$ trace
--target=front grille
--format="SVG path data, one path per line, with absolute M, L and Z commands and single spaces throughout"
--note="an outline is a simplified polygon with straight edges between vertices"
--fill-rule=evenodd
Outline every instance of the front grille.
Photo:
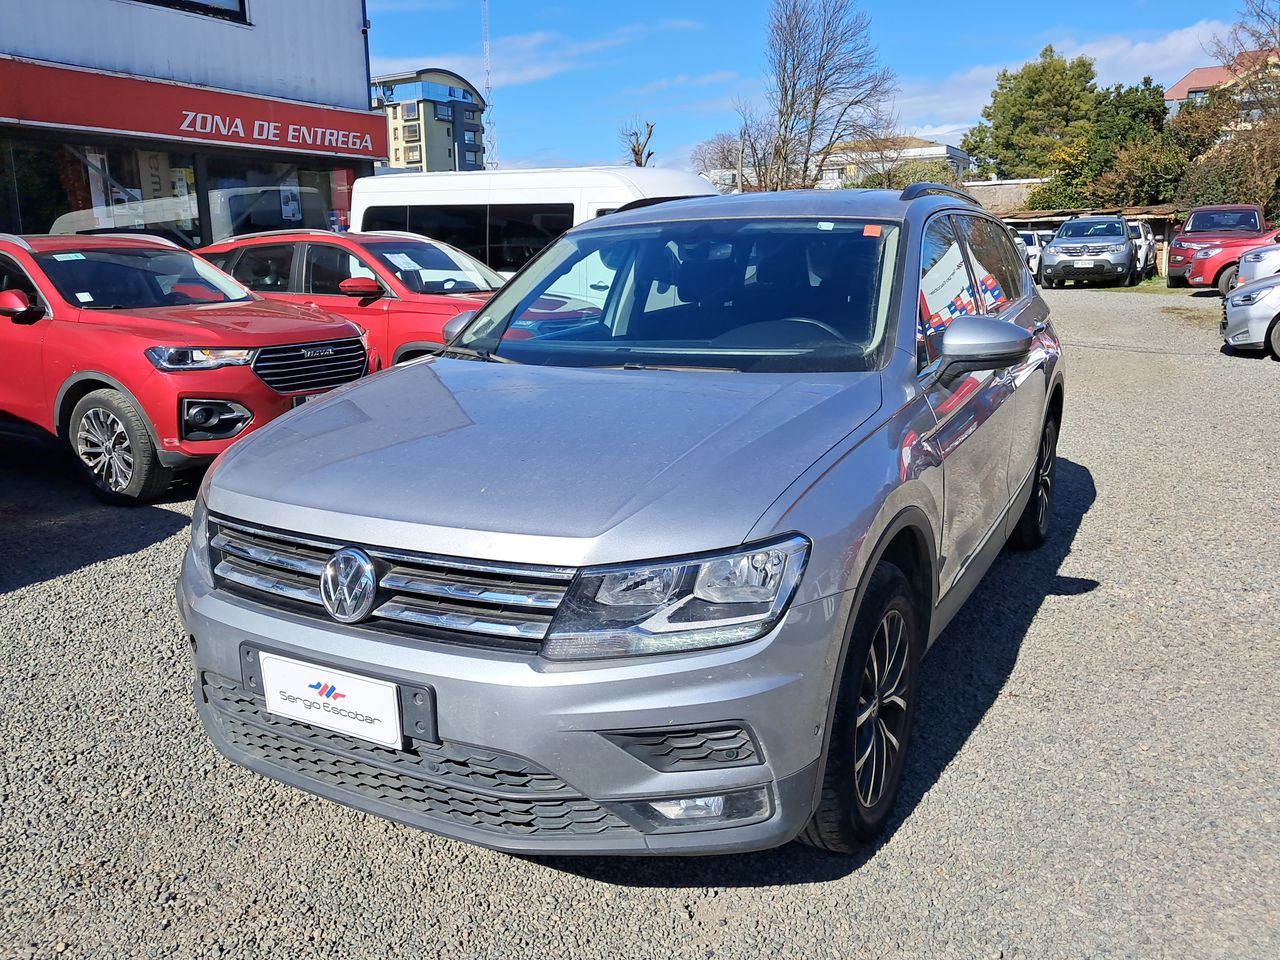
M 760 762 L 758 751 L 751 734 L 741 726 L 651 731 L 640 731 L 606 734 L 607 738 L 639 760 L 661 772 L 681 771 L 752 765 Z
M 363 625 L 379 631 L 418 638 L 532 652 L 538 652 L 575 571 L 569 568 L 503 565 L 362 546 L 374 561 L 379 574 L 379 594 L 369 618 Z M 350 544 L 299 536 L 211 516 L 209 532 L 215 578 L 220 587 L 265 604 L 327 619 L 319 589 L 320 572 L 333 552 Z
M 259 349 L 252 365 L 254 372 L 271 388 L 283 394 L 332 388 L 356 380 L 365 373 L 367 359 L 364 344 L 357 338 L 310 343 L 267 347 Z
M 220 733 L 232 746 L 285 772 L 391 804 L 412 815 L 459 824 L 506 835 L 527 836 L 540 833 L 588 835 L 634 829 L 595 802 L 577 795 L 559 778 L 528 761 L 476 747 L 447 742 L 436 744 L 410 739 L 408 749 L 394 750 L 265 713 L 265 703 L 226 678 L 203 672 L 200 687 Z
M 1064 255 L 1073 257 L 1077 256 L 1090 255 L 1096 256 L 1104 253 L 1111 244 L 1092 245 L 1082 244 L 1081 245 L 1063 246 L 1057 248 L 1058 252 Z

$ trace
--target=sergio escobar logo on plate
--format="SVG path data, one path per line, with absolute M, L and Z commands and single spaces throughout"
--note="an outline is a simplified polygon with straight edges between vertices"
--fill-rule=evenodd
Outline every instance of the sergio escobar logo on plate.
M 368 725 L 381 724 L 381 718 L 372 717 L 357 710 L 338 706 L 330 700 L 315 700 L 308 696 L 298 696 L 281 689 L 278 694 L 281 699 L 288 703 L 298 705 L 307 710 L 319 710 L 332 715 Z

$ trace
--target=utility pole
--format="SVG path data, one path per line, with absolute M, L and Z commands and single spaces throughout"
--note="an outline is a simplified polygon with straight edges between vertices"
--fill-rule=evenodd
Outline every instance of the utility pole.
M 498 157 L 496 132 L 493 114 L 490 39 L 489 0 L 482 0 L 483 64 L 485 79 L 484 93 L 486 102 L 486 109 L 484 115 L 485 166 L 490 169 L 498 169 Z

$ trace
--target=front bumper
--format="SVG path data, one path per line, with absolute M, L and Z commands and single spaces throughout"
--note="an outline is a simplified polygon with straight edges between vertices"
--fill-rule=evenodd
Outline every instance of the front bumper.
M 1121 280 L 1128 276 L 1132 268 L 1132 261 L 1129 257 L 1115 258 L 1104 255 L 1074 258 L 1065 257 L 1041 258 L 1041 276 L 1057 280 L 1085 279 L 1100 280 L 1104 279 Z
M 742 852 L 780 845 L 792 839 L 808 822 L 814 806 L 834 658 L 842 626 L 835 604 L 818 601 L 794 607 L 774 633 L 753 643 L 695 654 L 566 665 L 520 654 L 404 640 L 263 606 L 210 588 L 187 558 L 178 587 L 178 606 L 193 646 L 198 714 L 216 748 L 234 762 L 317 795 L 403 823 L 487 847 L 520 854 L 697 854 Z M 260 651 L 397 683 L 406 733 L 415 728 L 408 704 L 419 690 L 433 709 L 421 740 L 408 735 L 397 750 L 267 714 L 262 693 L 252 689 Z M 764 790 L 768 806 L 756 817 L 720 824 L 662 824 L 642 814 L 645 800 L 728 794 Z M 662 740 L 669 735 L 700 756 L 699 731 L 739 728 L 749 746 L 673 766 L 627 747 L 637 733 Z
M 1257 303 L 1241 306 L 1231 306 L 1229 296 L 1222 301 L 1222 317 L 1220 323 L 1220 333 L 1226 345 L 1236 349 L 1264 349 L 1268 330 L 1280 307 L 1280 300 L 1274 300 L 1270 297 Z
M 1189 259 L 1182 262 L 1175 262 L 1171 257 L 1167 271 L 1167 277 L 1174 279 L 1185 279 L 1192 265 Z

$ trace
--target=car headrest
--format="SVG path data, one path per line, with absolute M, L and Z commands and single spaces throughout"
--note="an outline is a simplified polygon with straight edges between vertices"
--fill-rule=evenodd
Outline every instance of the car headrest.
M 685 302 L 704 304 L 724 299 L 737 271 L 737 266 L 731 258 L 711 260 L 687 259 L 680 266 L 677 281 L 677 288 L 680 299 Z

